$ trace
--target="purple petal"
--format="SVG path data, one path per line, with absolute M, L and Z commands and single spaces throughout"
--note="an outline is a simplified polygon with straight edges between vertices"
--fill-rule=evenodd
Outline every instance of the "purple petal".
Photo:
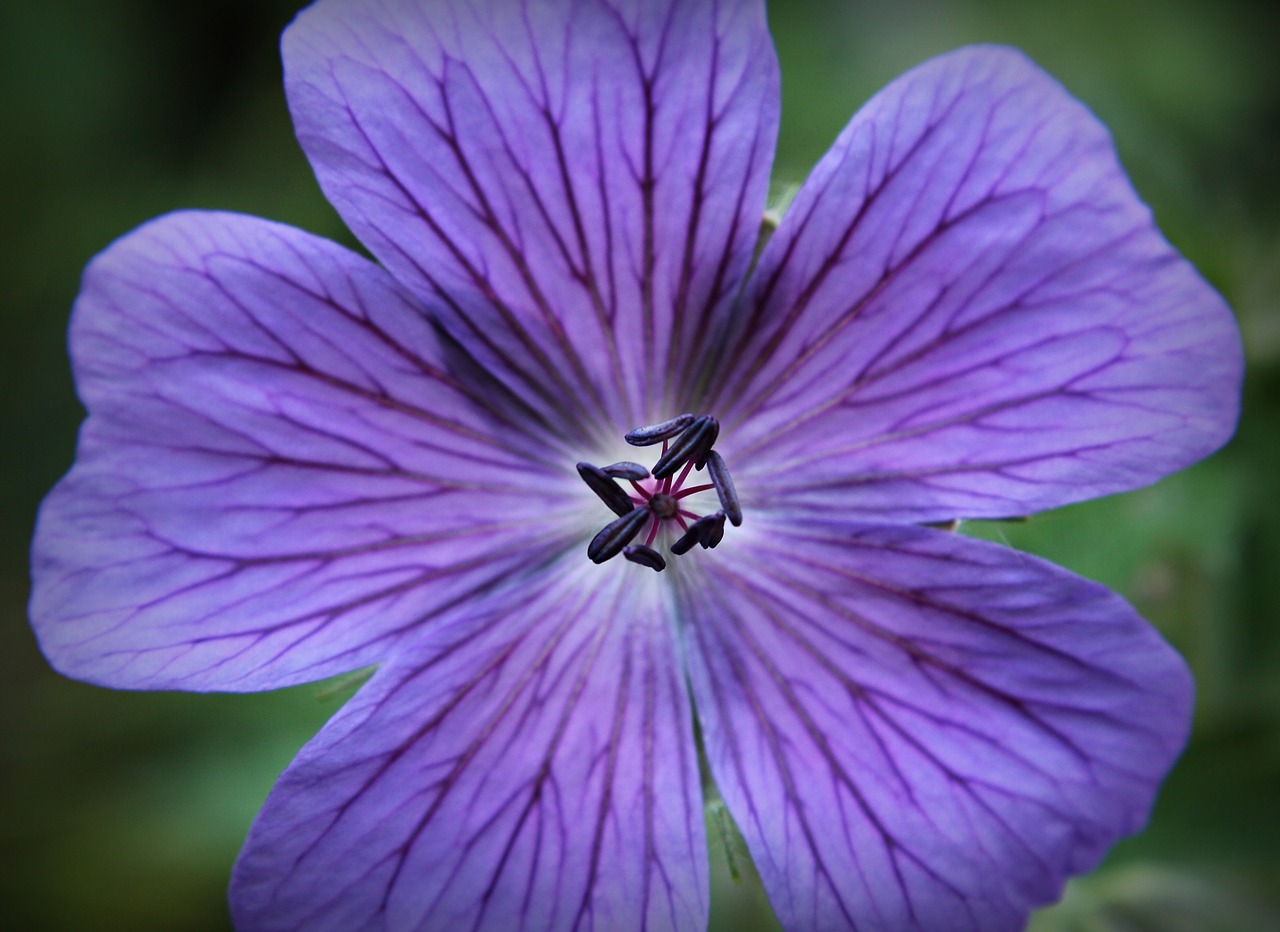
M 302 13 L 284 36 L 286 84 L 298 135 L 328 196 L 357 235 L 382 262 L 429 303 L 452 333 L 486 366 L 535 405 L 576 431 L 604 416 L 622 430 L 670 415 L 697 372 L 707 335 L 725 311 L 751 258 L 763 206 L 777 122 L 777 69 L 761 0 L 687 3 L 680 0 L 445 0 L 372 5 L 361 0 L 323 0 Z
M 383 658 L 393 643 L 437 612 L 566 544 L 550 533 L 560 527 L 572 476 L 549 441 L 536 445 L 495 412 L 477 406 L 445 365 L 422 307 L 377 266 L 345 250 L 292 229 L 233 215 L 183 214 L 159 219 L 115 243 L 90 265 L 74 312 L 71 341 L 78 386 L 90 414 L 81 434 L 76 464 L 42 507 L 33 552 L 32 621 L 49 660 L 70 676 L 127 688 L 260 689 L 331 675 Z
M 1108 591 L 1030 556 L 957 535 L 917 528 L 763 529 L 756 523 L 725 539 L 708 582 L 683 600 L 692 687 L 712 772 L 747 841 L 779 917 L 788 929 L 1020 929 L 1030 908 L 1056 898 L 1067 875 L 1090 870 L 1114 840 L 1143 826 L 1158 783 L 1182 747 L 1189 724 L 1192 687 L 1182 660 L 1126 603 Z
M 510 930 L 597 929 L 706 929 L 708 907 L 708 872 L 691 709 L 671 627 L 636 590 L 657 577 L 644 567 L 627 567 L 606 581 L 575 552 L 552 569 L 541 588 L 525 587 L 475 605 L 453 623 L 433 629 L 378 674 L 303 751 L 281 778 L 256 822 L 235 870 L 231 892 L 234 918 L 240 928 Z
M 1054 81 L 1013 50 L 979 46 L 940 57 L 898 79 L 860 111 L 807 181 L 763 256 L 742 318 L 737 370 L 724 384 L 726 435 L 735 441 L 735 471 L 750 460 L 757 482 L 780 508 L 846 508 L 865 518 L 914 521 L 1018 515 L 1145 485 L 1210 453 L 1231 435 L 1237 414 L 1242 365 L 1238 331 L 1221 299 L 1161 237 L 1120 169 L 1107 130 Z

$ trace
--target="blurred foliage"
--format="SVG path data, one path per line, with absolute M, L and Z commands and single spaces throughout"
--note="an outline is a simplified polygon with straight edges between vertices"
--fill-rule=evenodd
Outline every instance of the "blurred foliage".
M 295 146 L 280 84 L 276 37 L 294 12 L 292 0 L 53 0 L 0 7 L 0 165 L 5 226 L 0 381 L 4 428 L 0 667 L 5 714 L 0 720 L 1 901 L 10 928 L 199 931 L 227 928 L 224 893 L 229 867 L 263 797 L 296 750 L 338 707 L 345 693 L 314 686 L 254 697 L 113 693 L 62 679 L 45 666 L 25 622 L 26 547 L 39 498 L 69 465 L 80 417 L 65 357 L 65 323 L 84 263 L 114 238 L 158 213 L 189 206 L 239 210 L 281 220 L 351 243 Z M 784 117 L 775 180 L 779 192 L 800 181 L 859 104 L 897 74 L 932 55 L 971 41 L 1014 43 L 1040 61 L 1110 126 L 1131 176 L 1169 237 L 1229 299 L 1242 322 L 1250 367 L 1242 426 L 1234 444 L 1213 459 L 1145 491 L 1040 516 L 1026 523 L 974 525 L 967 530 L 1044 556 L 1123 592 L 1184 653 L 1198 678 L 1199 700 L 1192 744 L 1168 780 L 1147 832 L 1120 844 L 1099 871 L 1070 885 L 1064 901 L 1033 919 L 1037 932 L 1280 929 L 1280 497 L 1277 492 L 1280 331 L 1280 55 L 1280 17 L 1271 3 L 1087 0 L 1075 3 L 778 0 L 770 10 L 784 75 Z M 776 929 L 740 838 L 710 824 L 714 929 Z

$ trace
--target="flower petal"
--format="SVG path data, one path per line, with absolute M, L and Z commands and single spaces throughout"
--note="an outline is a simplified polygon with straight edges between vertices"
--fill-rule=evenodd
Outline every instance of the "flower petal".
M 761 0 L 686 3 L 681 0 L 432 0 L 372 4 L 359 0 L 323 0 L 302 13 L 284 36 L 286 86 L 299 137 L 330 200 L 369 249 L 436 311 L 445 325 L 485 366 L 575 433 L 604 416 L 623 430 L 670 415 L 697 372 L 709 332 L 724 313 L 751 258 L 764 203 L 778 113 L 777 69 Z
M 979 46 L 937 58 L 898 79 L 860 111 L 807 181 L 763 255 L 742 320 L 737 369 L 724 386 L 726 433 L 737 445 L 731 461 L 755 463 L 757 481 L 780 507 L 848 508 L 865 519 L 919 521 L 1018 515 L 1145 485 L 1210 453 L 1231 435 L 1237 414 L 1242 366 L 1238 331 L 1224 302 L 1162 238 L 1122 173 L 1105 128 L 1051 78 L 1013 50 Z
M 1020 929 L 1030 908 L 1056 898 L 1067 875 L 1091 869 L 1114 840 L 1142 826 L 1159 782 L 1185 742 L 1193 690 L 1183 661 L 1120 597 L 1033 557 L 958 535 L 916 527 L 788 530 L 755 524 L 725 539 L 707 582 L 682 600 L 693 690 L 711 769 L 746 839 L 782 924 L 790 929 Z
M 296 230 L 242 216 L 181 213 L 157 220 L 117 242 L 90 264 L 74 313 L 71 340 L 78 386 L 91 415 L 82 430 L 76 464 L 43 505 L 33 549 L 32 620 L 46 655 L 64 673 L 102 684 L 131 688 L 260 689 L 326 676 L 382 659 L 403 633 L 494 580 L 545 560 L 562 542 L 548 537 L 570 467 L 553 472 L 554 440 L 538 448 L 505 419 L 497 386 L 489 386 L 492 411 L 470 400 L 485 385 L 466 386 L 448 368 L 421 305 L 368 260 Z
M 655 574 L 642 567 L 611 567 L 606 577 L 575 553 L 546 575 L 542 588 L 508 589 L 431 631 L 373 679 L 300 754 L 272 791 L 236 866 L 230 894 L 237 928 L 340 930 L 359 928 L 537 930 L 570 929 L 706 929 L 708 906 L 708 870 L 691 710 L 668 613 L 635 595 Z

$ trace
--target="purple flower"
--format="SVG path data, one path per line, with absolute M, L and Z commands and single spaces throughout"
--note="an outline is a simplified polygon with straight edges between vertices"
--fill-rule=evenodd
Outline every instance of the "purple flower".
M 190 212 L 162 217 L 114 243 L 88 267 L 71 326 L 72 357 L 88 416 L 73 469 L 44 502 L 34 546 L 33 623 L 49 660 L 68 675 L 120 689 L 273 689 L 379 663 L 374 676 L 299 755 L 268 798 L 233 873 L 231 910 L 244 929 L 702 929 L 708 920 L 708 865 L 695 720 L 709 766 L 783 924 L 790 929 L 1011 929 L 1144 821 L 1158 783 L 1186 740 L 1192 687 L 1182 660 L 1116 595 L 1035 558 L 927 526 L 958 518 L 1004 518 L 1143 486 L 1217 449 L 1234 429 L 1242 365 L 1237 333 L 1226 305 L 1162 239 L 1119 168 L 1106 130 L 1054 81 L 1013 50 L 971 47 L 931 61 L 894 82 L 859 112 L 808 180 L 753 267 L 778 116 L 778 76 L 761 0 L 384 0 L 321 0 L 284 34 L 286 86 L 299 138 L 330 200 L 380 264 L 288 227 L 245 216 Z

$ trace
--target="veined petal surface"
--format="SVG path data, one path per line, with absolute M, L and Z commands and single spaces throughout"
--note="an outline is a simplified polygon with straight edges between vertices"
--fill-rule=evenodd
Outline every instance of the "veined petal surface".
M 744 835 L 782 925 L 793 930 L 993 930 L 1022 928 L 1029 909 L 1056 898 L 1067 875 L 1091 869 L 1112 842 L 1143 826 L 1158 783 L 1185 743 L 1193 691 L 1188 672 L 1178 655 L 1118 596 L 1036 558 L 954 534 L 912 527 L 786 527 L 758 519 L 723 542 L 699 587 L 681 592 L 680 607 L 694 696 L 711 770 Z
M 808 179 L 762 257 L 739 322 L 740 333 L 717 409 L 735 443 L 734 463 L 747 462 L 778 507 L 825 509 L 839 506 L 866 520 L 917 521 L 1018 515 L 1142 486 L 1207 455 L 1231 436 L 1237 413 L 1242 365 L 1238 331 L 1224 302 L 1162 238 L 1119 167 L 1107 130 L 1057 83 L 1014 50 L 977 46 L 937 58 L 896 80 L 861 110 Z
M 79 392 L 90 414 L 81 432 L 76 464 L 43 504 L 33 548 L 32 620 L 43 649 L 60 671 L 92 682 L 127 688 L 262 689 L 323 677 L 382 659 L 394 642 L 443 608 L 469 598 L 495 578 L 525 572 L 565 544 L 547 528 L 560 528 L 568 463 L 549 465 L 555 446 L 533 444 L 499 412 L 478 406 L 447 366 L 422 306 L 383 270 L 351 252 L 296 230 L 243 216 L 192 212 L 160 218 L 117 242 L 90 264 L 72 317 L 71 346 Z
M 419 637 L 376 675 L 300 754 L 273 790 L 250 835 L 235 871 L 230 897 L 237 926 L 246 930 L 490 930 L 494 932 L 672 930 L 702 931 L 708 920 L 708 870 L 692 716 L 669 609 L 655 605 L 657 575 L 641 568 L 604 575 L 574 552 L 543 576 L 541 584 L 502 588 Z
M 286 86 L 297 132 L 327 195 L 360 239 L 397 276 L 431 304 L 451 332 L 486 366 L 543 411 L 580 435 L 586 423 L 632 426 L 669 416 L 711 350 L 709 338 L 750 263 L 764 203 L 778 117 L 777 67 L 761 0 L 385 0 L 321 0 L 301 14 L 284 36 Z

